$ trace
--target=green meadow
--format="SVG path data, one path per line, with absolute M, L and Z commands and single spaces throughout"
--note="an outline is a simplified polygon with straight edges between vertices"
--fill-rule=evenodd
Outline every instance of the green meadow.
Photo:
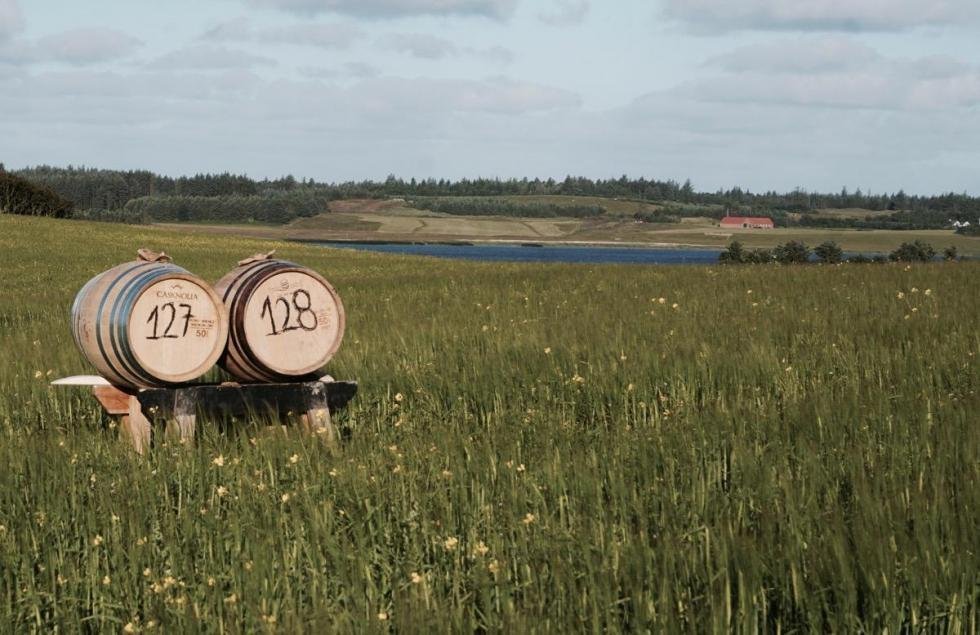
M 151 228 L 0 216 L 0 630 L 20 632 L 387 632 L 531 632 L 882 631 L 977 632 L 980 595 L 980 263 L 807 266 L 614 266 L 468 263 L 345 251 Z M 192 447 L 160 441 L 142 458 L 127 448 L 86 389 L 49 387 L 55 377 L 92 372 L 75 348 L 68 327 L 69 306 L 82 283 L 145 247 L 170 253 L 176 263 L 213 282 L 246 255 L 276 247 L 279 256 L 314 267 L 335 285 L 347 308 L 345 344 L 325 371 L 360 383 L 359 395 L 336 420 L 345 438 L 336 452 L 300 435 L 265 435 L 259 421 L 223 430 L 204 422 Z

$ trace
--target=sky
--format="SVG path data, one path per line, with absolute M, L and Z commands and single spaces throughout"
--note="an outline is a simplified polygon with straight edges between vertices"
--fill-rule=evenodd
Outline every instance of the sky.
M 39 164 L 149 170 L 174 175 L 229 171 L 260 178 L 286 175 L 332 182 L 400 176 L 410 178 L 621 176 L 690 180 L 697 189 L 791 190 L 932 193 L 965 192 L 980 196 L 980 2 L 974 0 L 418 0 L 90 0 L 0 0 L 0 160 L 9 170 Z

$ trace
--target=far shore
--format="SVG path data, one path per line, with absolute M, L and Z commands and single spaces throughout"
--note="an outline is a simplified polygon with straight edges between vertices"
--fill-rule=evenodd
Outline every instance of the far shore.
M 195 233 L 230 235 L 260 239 L 306 243 L 330 243 L 462 245 L 501 245 L 634 248 L 638 249 L 723 250 L 733 241 L 739 241 L 747 249 L 769 249 L 793 240 L 801 241 L 811 248 L 831 240 L 848 253 L 887 254 L 903 243 L 918 240 L 931 244 L 938 252 L 954 246 L 962 257 L 980 257 L 980 238 L 960 235 L 947 230 L 874 230 L 779 227 L 772 229 L 721 229 L 713 222 L 655 223 L 638 223 L 629 219 L 612 218 L 597 222 L 585 222 L 575 219 L 521 219 L 494 217 L 445 216 L 441 217 L 423 216 L 401 211 L 396 214 L 331 212 L 280 226 L 249 224 L 158 223 L 153 225 L 164 229 Z
M 646 249 L 699 249 L 716 251 L 722 248 L 714 245 L 660 242 L 581 240 L 545 240 L 532 242 L 527 240 L 507 239 L 438 240 L 379 239 L 317 238 L 286 238 L 287 241 L 311 244 L 340 243 L 382 245 L 451 245 L 456 246 L 501 245 L 535 247 L 551 247 L 555 246 L 578 247 L 616 247 Z

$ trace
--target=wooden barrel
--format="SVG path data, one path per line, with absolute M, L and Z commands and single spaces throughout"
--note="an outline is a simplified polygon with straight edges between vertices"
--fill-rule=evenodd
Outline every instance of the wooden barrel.
M 229 334 L 226 352 L 219 362 L 230 374 L 243 381 L 285 381 L 310 374 L 322 368 L 335 354 L 341 343 L 345 327 L 345 312 L 339 296 L 329 282 L 315 271 L 293 263 L 272 258 L 273 251 L 240 261 L 237 267 L 215 283 L 215 289 L 223 300 L 229 315 Z
M 83 355 L 113 384 L 126 387 L 166 386 L 193 380 L 211 369 L 222 354 L 227 338 L 227 314 L 220 298 L 206 282 L 170 262 L 166 255 L 140 250 L 140 260 L 116 266 L 90 280 L 76 296 L 71 312 L 71 321 L 74 338 Z

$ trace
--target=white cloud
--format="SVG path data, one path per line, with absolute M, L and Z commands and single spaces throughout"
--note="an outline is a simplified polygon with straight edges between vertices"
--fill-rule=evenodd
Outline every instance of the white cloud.
M 423 15 L 470 15 L 487 17 L 497 19 L 505 19 L 511 15 L 517 0 L 246 0 L 252 5 L 279 9 L 295 13 L 310 15 L 325 12 L 332 12 L 370 18 L 393 18 Z
M 359 78 L 370 78 L 379 77 L 381 74 L 381 70 L 375 66 L 362 62 L 347 62 L 343 68 L 345 73 L 351 76 Z
M 481 57 L 489 61 L 500 64 L 509 64 L 513 62 L 515 58 L 513 51 L 498 45 L 485 49 L 470 49 L 470 52 L 477 57 Z
M 582 23 L 589 11 L 590 5 L 588 0 L 555 0 L 555 5 L 552 9 L 538 13 L 538 18 L 545 23 L 554 26 L 568 26 Z
M 150 62 L 147 66 L 154 69 L 168 70 L 181 69 L 245 69 L 263 65 L 276 65 L 275 61 L 269 58 L 221 46 L 195 45 L 181 48 L 166 54 Z
M 381 39 L 382 46 L 391 50 L 410 54 L 423 59 L 438 59 L 457 55 L 459 51 L 454 43 L 444 38 L 428 34 L 418 33 L 393 33 L 385 36 Z
M 495 64 L 509 64 L 514 60 L 514 54 L 510 50 L 498 45 L 487 48 L 477 48 L 466 46 L 458 46 L 453 42 L 444 38 L 424 33 L 391 33 L 381 37 L 378 41 L 381 47 L 396 52 L 408 54 L 417 58 L 429 60 L 435 60 L 467 56 L 480 59 Z
M 566 108 L 576 108 L 581 104 L 578 95 L 557 88 L 499 78 L 479 81 L 469 80 L 454 80 L 391 78 L 382 78 L 363 82 L 351 88 L 349 94 L 367 111 L 375 113 L 389 113 L 396 116 L 409 112 L 419 113 L 427 117 L 454 112 L 483 112 L 514 115 L 523 113 L 548 111 Z
M 43 37 L 37 40 L 35 48 L 51 59 L 71 64 L 82 65 L 114 60 L 129 55 L 143 44 L 140 40 L 115 29 L 97 27 L 73 29 L 60 33 Z
M 364 34 L 357 26 L 334 23 L 307 23 L 276 27 L 256 28 L 245 18 L 239 18 L 221 24 L 207 31 L 201 39 L 209 41 L 225 41 L 254 42 L 268 44 L 290 44 L 311 46 L 319 48 L 340 50 L 347 49 Z
M 0 0 L 0 43 L 20 32 L 23 27 L 23 18 L 17 0 Z
M 689 23 L 697 28 L 721 31 L 744 29 L 777 30 L 886 31 L 904 30 L 924 26 L 958 25 L 980 20 L 980 5 L 974 0 L 705 0 L 664 0 L 664 9 L 667 16 Z
M 200 38 L 209 41 L 235 41 L 248 40 L 253 38 L 255 34 L 255 30 L 250 21 L 244 17 L 239 17 L 223 22 L 207 30 Z
M 731 72 L 813 73 L 861 68 L 880 59 L 879 54 L 872 48 L 851 38 L 830 36 L 774 41 L 744 46 L 722 55 L 711 58 L 706 64 Z
M 108 62 L 126 57 L 143 44 L 140 40 L 118 30 L 100 27 L 86 27 L 73 29 L 41 37 L 35 40 L 15 39 L 0 47 L 0 62 L 18 65 L 47 62 L 56 62 L 79 66 Z
M 710 60 L 708 65 L 723 69 L 724 75 L 694 80 L 678 90 L 694 98 L 708 101 L 738 103 L 773 103 L 809 107 L 852 108 L 887 110 L 950 110 L 980 106 L 980 69 L 951 58 L 934 56 L 915 59 L 887 58 L 867 46 L 848 38 L 827 37 L 777 41 L 744 47 Z

